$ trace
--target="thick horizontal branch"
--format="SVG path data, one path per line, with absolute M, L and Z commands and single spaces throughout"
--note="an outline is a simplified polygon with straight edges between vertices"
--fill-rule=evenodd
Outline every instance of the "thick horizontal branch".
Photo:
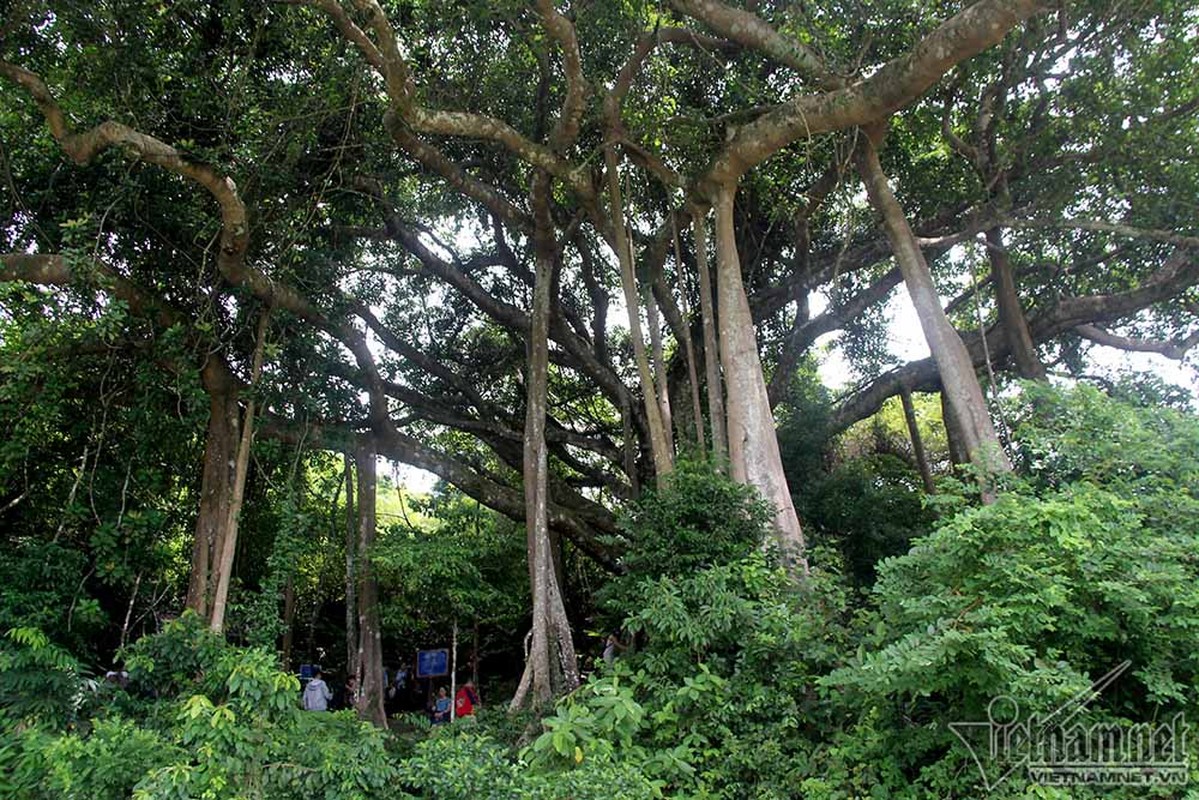
M 391 106 L 393 137 L 396 123 L 406 125 L 414 132 L 495 142 L 529 165 L 542 169 L 562 181 L 583 198 L 593 198 L 596 193 L 586 170 L 578 169 L 548 146 L 532 141 L 503 120 L 483 113 L 429 109 L 418 104 L 414 77 L 401 51 L 395 31 L 386 13 L 376 0 L 354 0 L 354 5 L 366 18 L 366 26 L 374 35 L 373 42 L 336 0 L 307 0 L 307 4 L 326 13 L 344 37 L 360 50 L 369 64 L 382 74 Z M 572 87 L 576 94 L 568 113 L 581 117 L 581 108 L 576 109 L 578 87 Z M 560 25 L 553 28 L 560 33 Z
M 735 184 L 741 175 L 789 144 L 819 134 L 866 124 L 882 119 L 910 104 L 935 84 L 949 69 L 1000 41 L 1013 26 L 1042 10 L 1039 0 L 980 0 L 944 22 L 922 40 L 911 52 L 888 63 L 871 76 L 848 87 L 824 94 L 801 96 L 786 102 L 739 129 L 695 186 L 702 196 L 711 196 L 715 186 Z
M 218 265 L 222 272 L 235 272 L 241 269 L 249 241 L 249 225 L 245 206 L 232 179 L 221 175 L 211 166 L 186 159 L 171 145 L 115 121 L 108 121 L 83 132 L 73 132 L 61 108 L 39 75 L 13 64 L 0 60 L 0 74 L 21 86 L 28 92 L 43 115 L 52 135 L 66 154 L 78 164 L 85 165 L 110 147 L 122 147 L 140 159 L 192 181 L 207 191 L 219 205 L 222 224 Z
M 842 80 L 829 71 L 821 58 L 812 50 L 793 38 L 781 34 L 768 23 L 750 11 L 735 8 L 714 0 L 670 0 L 670 5 L 678 11 L 699 20 L 721 36 L 762 53 L 773 60 L 789 67 L 805 77 L 813 79 L 824 88 L 839 88 Z
M 1181 247 L 1152 275 L 1135 288 L 1120 293 L 1065 298 L 1055 307 L 1032 317 L 1029 321 L 1030 334 L 1036 344 L 1053 340 L 1064 333 L 1077 332 L 1078 326 L 1094 326 L 1115 322 L 1173 297 L 1199 283 L 1199 259 L 1190 259 Z M 923 359 L 889 371 L 866 386 L 856 390 L 843 400 L 834 413 L 833 429 L 841 430 L 876 413 L 887 399 L 905 388 L 914 391 L 936 391 L 940 385 L 936 367 L 931 359 Z M 1011 354 L 1007 336 L 998 324 L 986 329 L 986 349 L 977 331 L 962 337 L 976 369 L 985 366 L 988 351 L 994 364 L 1002 364 Z
M 470 467 L 453 457 L 394 429 L 386 432 L 372 431 L 378 455 L 431 472 L 482 504 L 517 521 L 524 520 L 525 508 L 522 488 L 509 485 Z M 561 533 L 602 566 L 614 572 L 619 571 L 615 552 L 602 540 L 619 532 L 615 520 L 607 511 L 588 514 L 561 504 L 551 491 L 548 512 L 549 525 Z M 266 416 L 260 428 L 260 435 L 283 441 L 297 441 L 301 439 L 312 446 L 333 449 L 350 449 L 361 435 L 343 426 L 298 425 L 279 417 Z

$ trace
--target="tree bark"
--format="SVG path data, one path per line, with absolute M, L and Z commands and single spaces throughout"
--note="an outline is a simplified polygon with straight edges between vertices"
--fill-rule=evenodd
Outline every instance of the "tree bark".
M 377 584 L 371 564 L 369 552 L 376 539 L 376 455 L 373 439 L 364 437 L 358 444 L 355 457 L 358 481 L 357 593 L 359 642 L 358 647 L 358 670 L 361 693 L 358 703 L 358 715 L 381 728 L 388 727 L 384 707 L 383 660 Z
M 935 486 L 917 421 L 911 391 L 905 387 L 901 392 L 901 401 L 914 455 L 925 492 L 929 494 L 935 494 Z
M 359 639 L 357 585 L 358 578 L 357 563 L 357 517 L 355 509 L 355 502 L 353 461 L 348 451 L 344 456 L 344 481 L 346 500 L 346 506 L 344 532 L 345 554 L 345 607 L 346 629 L 345 637 L 346 647 L 346 675 L 359 676 Z
M 685 355 L 695 432 L 695 440 L 698 452 L 702 456 L 705 452 L 705 437 L 703 419 L 703 408 L 700 395 L 697 363 L 691 325 L 691 311 L 689 305 L 685 266 L 682 257 L 677 223 L 672 215 L 672 237 L 684 325 L 680 342 Z
M 214 556 L 225 537 L 231 491 L 230 464 L 234 462 L 234 445 L 237 435 L 239 409 L 235 389 L 213 366 L 211 361 L 202 371 L 202 381 L 209 396 L 210 415 L 207 427 L 199 509 L 196 522 L 186 607 L 207 620 L 213 588 L 211 573 L 216 561 Z
M 296 597 L 294 575 L 289 574 L 284 591 L 283 624 L 283 632 L 280 650 L 281 654 L 281 663 L 284 670 L 290 670 L 292 652 L 294 640 L 294 629 L 296 606 Z
M 1047 380 L 1046 370 L 1037 353 L 1020 301 L 1013 272 L 1000 228 L 989 228 L 985 234 L 996 294 L 999 320 L 1003 328 L 1018 374 L 1023 378 L 1041 381 Z
M 721 361 L 728 388 L 728 443 L 732 479 L 756 488 L 773 509 L 773 528 L 775 541 L 789 570 L 798 575 L 807 575 L 804 538 L 783 470 L 774 422 L 758 350 L 753 321 L 741 275 L 741 268 L 735 240 L 734 209 L 735 187 L 722 186 L 715 198 L 717 271 Z
M 557 254 L 548 207 L 549 177 L 541 171 L 534 176 L 531 193 L 536 217 L 534 244 L 536 264 L 532 317 L 528 346 L 528 374 L 523 466 L 526 504 L 527 551 L 532 599 L 532 643 L 521 680 L 509 708 L 515 711 L 529 704 L 536 709 L 546 708 L 558 694 L 575 688 L 579 681 L 573 642 L 560 588 L 556 575 L 547 519 L 547 452 L 545 434 L 548 376 L 548 327 Z
M 704 215 L 693 209 L 692 214 L 695 242 L 704 348 L 706 385 L 711 432 L 712 448 L 718 464 L 722 464 L 728 453 L 728 441 L 724 403 L 724 390 L 720 367 L 721 352 L 717 334 L 712 281 L 708 258 L 706 224 Z
M 242 421 L 240 438 L 232 478 L 232 487 L 224 534 L 214 576 L 215 588 L 213 595 L 209 625 L 211 630 L 218 633 L 223 632 L 233 565 L 238 539 L 240 516 L 244 500 L 244 496 L 254 432 L 254 418 L 256 411 L 256 401 L 252 396 L 247 402 Z M 256 387 L 261 375 L 269 316 L 269 307 L 261 313 L 256 333 L 256 341 L 251 370 L 251 388 Z
M 927 264 L 901 207 L 894 195 L 880 164 L 874 142 L 869 135 L 858 152 L 858 167 L 872 205 L 882 214 L 884 226 L 942 380 L 942 385 L 962 436 L 962 443 L 971 461 L 979 470 L 985 486 L 989 475 L 1009 471 L 1011 467 L 997 437 L 968 351 L 944 312 Z M 881 138 L 881 133 L 876 131 L 873 138 Z
M 671 408 L 668 375 L 665 362 L 660 320 L 657 304 L 652 292 L 646 292 L 647 321 L 649 328 L 656 392 L 667 449 L 672 455 L 675 450 L 672 412 Z
M 942 390 L 940 394 L 943 423 L 945 427 L 950 460 L 951 464 L 958 466 L 969 463 L 969 454 L 964 447 L 961 429 L 946 392 Z
M 604 147 L 610 205 L 610 215 L 615 235 L 617 255 L 620 267 L 622 288 L 628 312 L 631 340 L 643 396 L 656 474 L 659 480 L 673 470 L 673 455 L 668 441 L 640 324 L 640 306 L 629 239 L 624 219 L 615 146 L 610 141 Z

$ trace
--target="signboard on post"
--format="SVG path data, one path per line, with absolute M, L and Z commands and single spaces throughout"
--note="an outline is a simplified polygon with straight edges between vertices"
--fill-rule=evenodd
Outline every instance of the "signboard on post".
M 418 679 L 443 676 L 449 674 L 449 658 L 447 649 L 437 649 L 435 650 L 418 650 L 417 655 L 416 676 Z

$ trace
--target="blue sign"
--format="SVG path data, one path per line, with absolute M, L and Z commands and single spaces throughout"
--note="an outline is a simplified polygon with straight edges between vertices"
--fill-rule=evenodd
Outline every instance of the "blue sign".
M 449 658 L 447 649 L 439 649 L 435 650 L 420 650 L 417 654 L 416 678 L 426 678 L 442 676 L 449 674 Z

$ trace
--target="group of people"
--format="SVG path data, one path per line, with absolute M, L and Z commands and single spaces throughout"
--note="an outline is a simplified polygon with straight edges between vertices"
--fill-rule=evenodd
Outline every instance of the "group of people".
M 317 669 L 302 690 L 302 706 L 305 710 L 322 712 L 334 709 L 355 707 L 361 695 L 357 676 L 349 676 L 343 689 L 339 694 L 335 694 L 324 679 L 323 671 Z M 452 715 L 457 718 L 472 716 L 481 705 L 473 682 L 468 681 L 459 688 L 452 703 L 446 687 L 440 687 L 437 696 L 427 705 L 426 710 L 433 724 L 442 724 L 450 721 Z M 397 671 L 395 677 L 387 682 L 387 698 L 394 699 L 405 687 L 406 671 Z
M 473 683 L 468 681 L 459 688 L 455 696 L 452 706 L 453 717 L 458 718 L 472 716 L 480 705 L 479 699 Z M 441 724 L 449 722 L 451 718 L 451 705 L 447 688 L 443 686 L 439 688 L 437 697 L 432 706 L 430 718 L 433 724 Z
M 416 711 L 422 708 L 433 724 L 447 723 L 453 718 L 471 717 L 480 706 L 479 696 L 473 682 L 468 681 L 461 685 L 451 700 L 449 688 L 440 686 L 435 697 L 431 696 L 432 683 L 427 679 L 411 681 L 408 668 L 400 667 L 390 674 L 384 673 L 385 706 L 389 715 L 401 711 Z M 352 675 L 347 678 L 345 686 L 335 694 L 325 681 L 321 669 L 316 669 L 313 676 L 302 689 L 302 704 L 305 710 L 322 711 L 355 707 L 362 696 L 357 677 Z M 614 634 L 606 636 L 601 658 L 606 666 L 611 667 L 618 656 L 629 647 Z

